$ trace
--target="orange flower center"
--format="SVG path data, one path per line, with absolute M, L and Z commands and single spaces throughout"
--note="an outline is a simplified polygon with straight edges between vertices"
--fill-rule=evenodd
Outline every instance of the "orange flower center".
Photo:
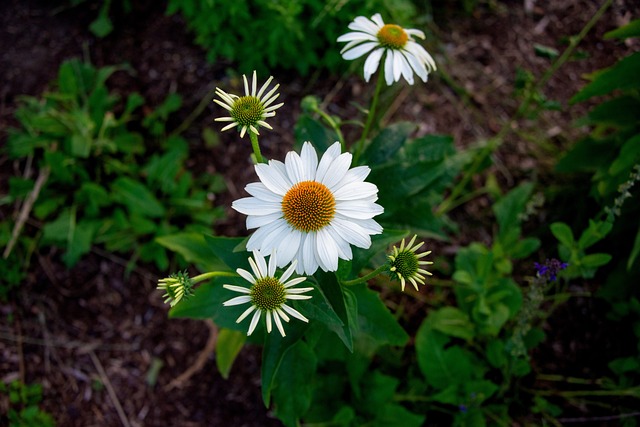
M 381 28 L 377 34 L 377 37 L 380 43 L 384 47 L 394 49 L 400 49 L 404 47 L 408 40 L 408 35 L 403 28 L 397 25 L 391 24 L 386 24 Z
M 284 196 L 282 202 L 282 207 L 284 218 L 293 228 L 307 233 L 317 231 L 328 225 L 335 215 L 335 198 L 329 189 L 324 185 L 315 181 L 303 181 L 293 186 Z

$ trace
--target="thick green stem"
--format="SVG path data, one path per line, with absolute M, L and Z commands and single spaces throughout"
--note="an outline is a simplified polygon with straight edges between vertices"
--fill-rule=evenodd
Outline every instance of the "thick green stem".
M 371 103 L 364 129 L 360 139 L 357 144 L 354 156 L 354 163 L 358 164 L 357 163 L 359 157 L 362 153 L 366 139 L 371 129 L 372 124 L 375 117 L 379 96 L 384 80 L 384 73 L 382 69 L 379 74 L 374 94 Z
M 258 138 L 257 134 L 256 134 L 249 130 L 249 134 L 251 141 L 256 163 L 264 163 L 263 157 L 262 157 L 259 145 Z
M 388 269 L 388 265 L 387 264 L 383 264 L 383 265 L 379 267 L 375 270 L 368 274 L 362 277 L 351 280 L 346 281 L 342 281 L 341 284 L 344 285 L 349 286 L 365 282 L 375 277 L 383 272 Z
M 192 278 L 191 281 L 195 284 L 201 281 L 209 279 L 215 277 L 238 277 L 238 274 L 237 274 L 233 272 L 225 272 L 216 271 L 212 272 L 204 273 Z
M 511 131 L 513 124 L 527 112 L 534 97 L 551 78 L 559 68 L 567 62 L 580 42 L 610 6 L 613 0 L 607 0 L 585 25 L 578 35 L 570 38 L 569 46 L 565 50 L 556 60 L 533 87 L 528 91 L 511 119 L 506 123 L 502 127 L 496 136 L 490 139 L 485 147 L 476 156 L 470 168 L 466 170 L 461 180 L 459 181 L 450 194 L 436 210 L 436 216 L 440 216 L 446 213 L 459 204 L 456 199 L 461 195 L 464 189 L 475 174 L 477 173 L 487 157 L 493 153 L 502 143 L 506 135 Z

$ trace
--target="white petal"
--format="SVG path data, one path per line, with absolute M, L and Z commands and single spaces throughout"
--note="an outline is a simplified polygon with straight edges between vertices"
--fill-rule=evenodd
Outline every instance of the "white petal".
M 334 190 L 336 185 L 343 179 L 351 164 L 352 160 L 352 154 L 347 152 L 340 155 L 333 161 L 328 170 L 326 174 L 323 178 L 321 182 L 325 185 L 332 191 Z
M 226 289 L 246 294 L 248 294 L 250 293 L 250 289 L 244 287 L 232 285 L 228 285 L 226 284 L 222 286 Z M 243 269 L 239 269 L 237 270 L 241 270 Z
M 248 336 L 252 334 L 256 327 L 260 318 L 261 312 L 260 310 L 256 310 L 256 311 L 253 316 L 250 324 L 249 329 L 247 334 Z
M 349 218 L 362 219 L 369 219 L 384 212 L 384 210 L 380 205 L 366 201 L 356 200 L 351 200 L 347 201 L 341 201 L 336 204 L 336 212 Z
M 291 231 L 291 227 L 284 221 L 278 221 L 273 224 L 277 224 L 277 227 L 272 228 L 269 233 L 265 235 L 261 245 L 261 250 L 266 254 L 271 254 L 273 250 L 277 248 L 280 243 Z
M 371 75 L 377 71 L 381 57 L 384 52 L 384 48 L 380 48 L 375 50 L 369 55 L 365 61 L 364 68 L 364 77 L 367 82 L 370 80 Z
M 286 283 L 286 281 L 293 273 L 296 267 L 297 261 L 298 260 L 294 260 L 289 267 L 285 271 L 280 278 L 281 283 Z
M 247 310 L 240 315 L 236 321 L 236 323 L 240 323 L 243 320 L 252 312 L 256 309 L 256 307 L 252 305 L 247 309 Z
M 345 60 L 351 60 L 356 59 L 364 55 L 379 45 L 377 42 L 367 42 L 360 44 L 345 52 L 342 55 Z
M 269 202 L 258 199 L 254 197 L 247 197 L 232 202 L 232 208 L 241 213 L 247 215 L 265 215 L 282 212 L 282 207 L 281 202 Z
M 246 226 L 249 230 L 260 227 L 265 226 L 281 218 L 282 218 L 282 212 L 272 213 L 274 214 L 262 215 L 251 215 L 247 216 L 246 222 Z
M 271 314 L 273 314 L 273 318 L 278 329 L 282 337 L 285 337 L 286 335 L 281 322 L 277 311 L 275 311 Z
M 300 246 L 301 236 L 301 232 L 297 230 L 291 229 L 284 237 L 279 243 L 277 247 L 278 251 L 278 256 L 279 266 L 283 267 L 289 263 L 295 256 L 298 251 Z
M 265 311 L 266 322 L 267 333 L 271 333 L 272 329 L 271 313 L 267 311 L 266 313 Z
M 260 100 L 262 95 L 269 85 L 273 79 L 273 76 L 270 76 L 267 80 L 262 86 L 261 88 L 256 95 L 256 96 Z
M 292 151 L 291 151 L 286 154 L 285 164 L 286 170 L 288 177 L 292 184 L 296 185 L 295 184 L 305 180 L 305 173 L 304 166 L 302 160 L 298 154 Z
M 277 252 L 275 249 L 271 254 L 269 261 L 268 268 L 268 276 L 271 277 L 275 277 L 275 274 L 277 266 Z
M 407 34 L 411 36 L 415 36 L 421 38 L 421 39 L 425 39 L 426 38 L 424 32 L 420 31 L 422 30 L 412 29 L 404 29 Z
M 317 270 L 318 266 L 318 262 L 316 258 L 316 252 L 315 248 L 316 242 L 316 233 L 310 233 L 306 235 L 303 247 L 302 246 L 301 258 L 303 262 L 300 262 L 298 267 L 296 271 L 299 275 L 303 272 L 311 276 Z M 303 270 L 302 271 L 300 265 L 302 265 Z
M 340 234 L 334 226 L 331 224 L 325 228 L 332 238 L 336 243 L 338 251 L 339 258 L 347 260 L 351 260 L 353 255 L 352 256 L 352 251 L 349 243 L 344 236 Z
M 285 288 L 289 288 L 305 281 L 306 279 L 306 277 L 300 277 L 292 279 L 290 281 L 283 283 L 283 285 Z M 281 282 L 285 281 L 282 278 L 281 277 Z M 291 291 L 293 290 L 289 290 L 288 292 Z M 311 289 L 313 288 L 308 288 Z
M 255 165 L 256 172 L 262 183 L 271 191 L 281 196 L 284 196 L 291 186 L 280 172 L 278 167 L 274 167 L 274 160 L 268 165 L 262 163 Z
M 338 267 L 338 251 L 336 242 L 332 239 L 330 234 L 326 230 L 322 229 L 317 232 L 317 240 L 316 249 L 320 266 L 322 267 L 324 271 L 336 271 Z
M 254 69 L 252 81 L 252 85 L 251 96 L 256 96 L 257 84 L 257 75 L 255 70 Z
M 401 67 L 402 74 L 406 81 L 411 85 L 413 85 L 414 81 L 413 76 L 413 71 L 405 57 L 405 56 L 402 51 L 397 51 L 397 55 L 400 59 Z
M 384 70 L 385 76 L 385 80 L 388 86 L 392 85 L 394 80 L 393 73 L 393 55 L 391 50 L 387 50 L 387 53 L 385 59 L 385 66 Z
M 275 310 L 278 315 L 286 322 L 289 322 L 290 319 L 284 311 L 279 308 L 276 308 Z
M 377 25 L 373 22 L 367 18 L 360 16 L 355 18 L 353 22 L 351 22 L 348 26 L 349 29 L 356 31 L 366 32 L 375 36 L 379 31 L 381 27 Z
M 311 297 L 313 296 L 306 295 L 288 294 L 286 298 L 286 299 L 295 300 L 305 300 L 313 298 Z
M 311 287 L 306 287 L 308 288 L 296 288 L 288 289 L 287 294 L 287 295 L 294 294 L 301 294 L 312 291 L 315 288 Z M 307 296 L 310 298 L 311 298 L 311 296 Z
M 247 250 L 262 249 L 264 240 L 273 230 L 279 229 L 283 224 L 287 224 L 284 219 L 279 219 L 263 226 L 259 228 L 252 234 L 247 243 Z M 269 255 L 272 248 L 270 248 L 267 251 L 263 250 L 266 255 Z
M 318 159 L 317 154 L 315 150 L 310 142 L 304 142 L 301 152 L 301 158 L 303 163 L 304 173 L 304 180 L 315 180 L 317 167 L 318 167 Z
M 236 271 L 241 277 L 248 281 L 252 284 L 255 284 L 255 277 L 252 275 L 247 271 L 241 268 L 237 268 Z
M 258 199 L 270 202 L 274 202 L 279 203 L 282 201 L 282 196 L 278 195 L 267 188 L 263 183 L 259 182 L 253 182 L 255 183 L 250 183 L 245 186 L 245 190 L 252 196 Z
M 345 42 L 357 40 L 362 41 L 373 41 L 377 42 L 378 40 L 376 36 L 369 33 L 357 31 L 353 32 L 347 33 L 341 36 L 337 40 L 337 42 Z
M 252 257 L 251 256 L 248 260 L 249 263 L 256 279 L 260 279 L 264 277 L 264 275 L 260 270 L 260 268 Z
M 341 200 L 352 200 L 361 199 L 377 195 L 378 189 L 376 185 L 368 182 L 354 182 L 341 186 L 334 191 L 333 195 L 336 201 Z
M 292 308 L 285 304 L 284 303 L 281 307 L 283 310 L 293 317 L 305 322 L 308 322 L 308 319 L 296 310 Z
M 402 64 L 401 60 L 402 54 L 398 51 L 394 50 L 389 53 L 392 53 L 393 59 L 393 73 L 394 81 L 398 82 L 402 73 Z
M 372 21 L 376 24 L 381 27 L 385 25 L 383 20 L 382 19 L 380 14 L 379 13 L 375 13 L 371 18 Z
M 346 221 L 340 218 L 334 218 L 334 219 L 330 227 L 333 227 L 348 243 L 361 248 L 369 248 L 371 245 L 371 239 L 368 232 L 357 223 L 350 221 Z
M 336 142 L 329 147 L 325 152 L 320 160 L 317 170 L 315 180 L 319 182 L 322 182 L 326 175 L 333 162 L 340 154 L 341 150 L 340 143 Z
M 267 264 L 264 257 L 260 251 L 256 250 L 253 251 L 253 256 L 256 262 L 262 277 L 267 277 L 268 275 L 268 269 Z
M 246 295 L 242 295 L 242 296 L 235 297 L 223 303 L 223 306 L 232 306 L 237 305 L 244 304 L 251 301 L 251 297 Z
M 243 75 L 244 87 L 245 91 L 245 95 L 248 96 L 250 95 L 249 87 L 246 76 L 247 75 Z
M 349 222 L 357 224 L 363 228 L 367 233 L 371 235 L 378 234 L 382 233 L 383 229 L 375 220 L 371 219 L 356 219 L 344 218 Z
M 370 168 L 367 166 L 358 166 L 348 170 L 343 180 L 339 183 L 339 187 L 346 185 L 353 182 L 363 182 L 370 173 Z
M 428 77 L 428 73 L 426 68 L 422 62 L 417 59 L 414 55 L 407 51 L 404 52 L 404 54 L 407 60 L 415 72 L 421 79 L 424 82 L 426 82 Z

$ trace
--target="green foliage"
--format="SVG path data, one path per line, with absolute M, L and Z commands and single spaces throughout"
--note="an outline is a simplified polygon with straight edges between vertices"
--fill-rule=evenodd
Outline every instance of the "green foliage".
M 167 269 L 169 262 L 168 253 L 154 238 L 181 230 L 186 233 L 208 231 L 221 212 L 212 208 L 206 194 L 221 190 L 220 179 L 215 176 L 194 177 L 184 166 L 189 153 L 187 142 L 179 136 L 165 134 L 167 116 L 180 107 L 180 97 L 174 94 L 145 118 L 143 125 L 149 134 L 130 130 L 137 111 L 144 101 L 139 94 L 130 94 L 122 106 L 117 95 L 109 92 L 105 82 L 118 67 L 97 68 L 77 60 L 71 60 L 62 64 L 52 90 L 41 98 L 23 97 L 21 107 L 14 113 L 22 127 L 10 130 L 6 151 L 12 159 L 32 159 L 45 179 L 31 212 L 42 225 L 42 233 L 36 245 L 55 245 L 65 249 L 63 260 L 68 267 L 72 266 L 96 244 L 101 244 L 109 251 L 132 255 L 130 267 L 138 260 L 155 263 L 160 269 Z M 8 203 L 24 199 L 34 187 L 34 180 L 11 179 Z M 2 225 L 2 241 L 7 240 L 6 225 Z M 22 239 L 32 238 L 23 233 Z
M 309 0 L 284 0 L 275 2 L 268 0 L 226 2 L 217 0 L 169 0 L 167 14 L 181 13 L 185 18 L 190 29 L 196 33 L 196 43 L 207 49 L 209 60 L 215 61 L 221 58 L 237 62 L 239 71 L 246 74 L 256 69 L 260 74 L 266 74 L 267 70 L 277 68 L 294 69 L 302 75 L 319 68 L 327 68 L 334 71 L 343 66 L 336 40 L 345 31 L 349 22 L 357 15 L 370 16 L 378 12 L 402 25 L 416 15 L 411 1 L 368 0 L 364 2 L 349 2 Z
M 52 427 L 56 425 L 51 415 L 39 409 L 39 404 L 42 400 L 42 386 L 39 384 L 26 385 L 17 380 L 7 384 L 0 382 L 0 398 L 8 397 L 8 410 L 6 414 L 0 415 L 0 420 L 2 424 L 11 427 Z

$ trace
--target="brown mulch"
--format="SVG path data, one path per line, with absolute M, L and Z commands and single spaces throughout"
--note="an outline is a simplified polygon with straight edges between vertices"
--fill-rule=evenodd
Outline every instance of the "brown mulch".
M 17 379 L 45 386 L 42 408 L 52 414 L 59 426 L 260 426 L 281 425 L 262 404 L 260 392 L 260 348 L 250 347 L 243 349 L 227 381 L 217 372 L 213 355 L 198 373 L 175 388 L 169 385 L 195 362 L 209 337 L 210 329 L 203 321 L 169 320 L 155 282 L 165 273 L 143 265 L 127 276 L 124 260 L 97 249 L 70 270 L 63 268 L 60 250 L 48 249 L 35 256 L 26 281 L 7 303 L 0 303 L 0 381 Z M 173 90 L 183 96 L 183 108 L 169 124 L 176 127 L 216 84 L 227 85 L 227 63 L 208 64 L 203 51 L 194 45 L 181 17 L 164 15 L 165 3 L 148 0 L 137 1 L 131 14 L 116 13 L 116 32 L 103 40 L 92 37 L 87 28 L 97 12 L 95 3 L 60 9 L 45 0 L 5 0 L 0 9 L 0 130 L 17 123 L 12 117 L 19 94 L 40 95 L 56 75 L 59 64 L 65 59 L 88 55 L 95 66 L 129 63 L 135 73 L 118 72 L 108 81 L 111 88 L 122 95 L 138 90 L 153 107 Z M 437 72 L 426 85 L 403 86 L 385 117 L 385 121 L 412 120 L 419 123 L 418 136 L 431 133 L 451 134 L 460 148 L 493 136 L 515 111 L 519 101 L 512 95 L 516 67 L 541 76 L 551 60 L 533 55 L 533 43 L 563 49 L 567 37 L 577 34 L 601 4 L 596 1 L 537 2 L 529 0 L 482 3 L 470 17 L 442 6 L 436 8 L 435 22 L 427 27 L 439 41 L 427 40 L 441 69 L 460 87 L 454 91 Z M 541 114 L 539 121 L 520 120 L 494 158 L 497 174 L 506 187 L 522 179 L 534 178 L 550 153 L 536 141 L 549 141 L 559 151 L 584 131 L 573 127 L 574 120 L 585 113 L 587 104 Z M 231 201 L 242 196 L 245 183 L 256 180 L 249 162 L 250 145 L 229 133 L 221 134 L 219 146 L 208 148 L 200 138 L 203 127 L 219 128 L 211 119 L 220 113 L 212 103 L 186 133 L 193 151 L 188 165 L 191 170 L 223 174 L 229 191 L 218 196 L 215 203 L 226 208 L 227 217 L 216 226 L 216 234 L 244 235 L 244 218 L 229 208 Z M 319 73 L 312 82 L 284 73 L 277 76 L 286 105 L 278 113 L 273 132 L 263 133 L 264 156 L 281 159 L 293 143 L 293 129 L 300 99 L 309 92 L 320 95 L 332 113 L 344 116 L 356 114 L 352 101 L 365 105 L 370 89 L 358 76 L 341 79 Z M 589 55 L 564 65 L 543 89 L 546 96 L 567 106 L 568 99 L 584 84 L 583 75 L 609 65 L 638 45 L 602 40 L 602 35 L 640 13 L 633 1 L 617 0 L 577 49 Z M 453 214 L 473 225 L 456 243 L 435 244 L 442 254 L 452 255 L 461 244 L 488 238 L 480 220 L 490 201 L 484 198 Z M 0 155 L 0 189 L 5 192 L 8 177 L 22 172 L 23 165 Z M 13 207 L 0 205 L 0 220 L 14 214 Z M 550 357 L 566 356 L 569 365 L 576 356 L 567 344 L 568 354 L 548 353 Z M 419 313 L 421 304 L 408 305 L 408 313 Z

